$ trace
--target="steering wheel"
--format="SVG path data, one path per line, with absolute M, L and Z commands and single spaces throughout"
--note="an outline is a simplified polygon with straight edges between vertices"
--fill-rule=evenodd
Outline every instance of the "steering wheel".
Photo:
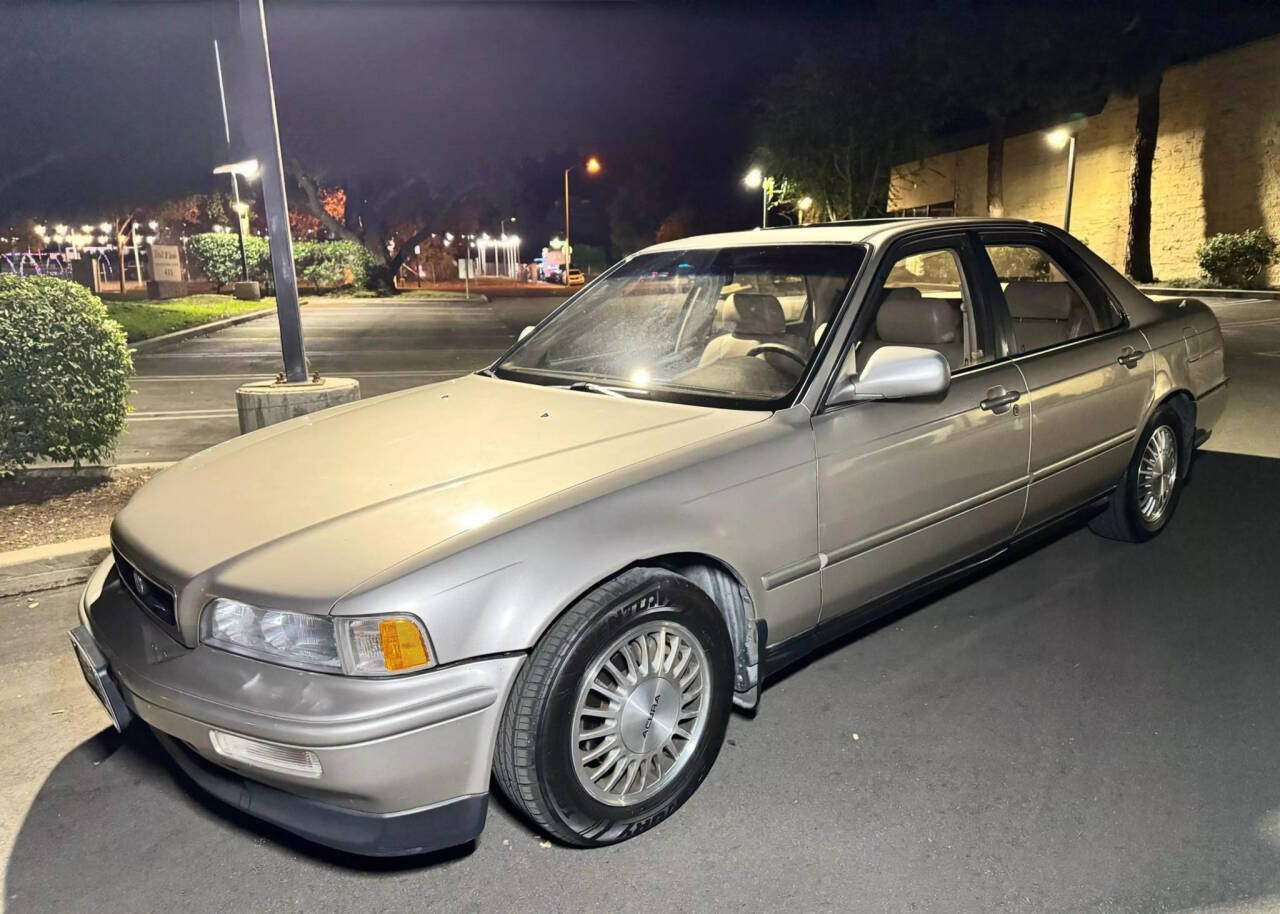
M 807 365 L 808 359 L 803 354 L 793 347 L 780 343 L 773 342 L 759 343 L 745 354 L 747 358 L 772 352 L 780 354 L 794 360 L 802 369 Z

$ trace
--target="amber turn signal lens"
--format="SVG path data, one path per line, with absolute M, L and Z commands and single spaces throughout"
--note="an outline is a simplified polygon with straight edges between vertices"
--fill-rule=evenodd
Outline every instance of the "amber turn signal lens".
M 413 622 L 403 619 L 388 619 L 380 622 L 379 633 L 383 658 L 387 671 L 397 671 L 426 665 L 429 659 L 428 652 L 419 628 Z

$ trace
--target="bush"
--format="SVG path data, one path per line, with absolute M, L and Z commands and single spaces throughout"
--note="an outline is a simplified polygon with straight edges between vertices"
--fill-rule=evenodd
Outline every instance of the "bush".
M 337 288 L 351 286 L 362 288 L 367 284 L 373 263 L 371 252 L 361 244 L 349 241 L 305 242 L 295 243 L 294 250 L 296 271 L 300 279 L 319 288 Z
M 1276 260 L 1276 243 L 1260 228 L 1240 233 L 1223 233 L 1215 235 L 1204 242 L 1197 250 L 1197 259 L 1200 266 L 1208 276 L 1229 288 L 1247 288 L 1255 281 L 1264 268 Z
M 1002 280 L 1014 280 L 1047 281 L 1050 277 L 1049 261 L 1037 248 L 1010 245 L 1004 246 L 987 247 L 987 252 L 996 273 Z
M 0 276 L 0 476 L 42 458 L 56 461 L 97 462 L 108 456 L 124 427 L 132 364 L 124 333 L 108 316 L 103 303 L 82 286 L 56 278 Z
M 300 281 L 320 288 L 363 287 L 367 284 L 373 265 L 372 254 L 361 244 L 348 241 L 299 241 L 294 244 L 295 273 Z M 238 237 L 232 233 L 207 233 L 190 237 L 187 242 L 187 251 L 194 267 L 215 285 L 215 289 L 220 291 L 224 285 L 240 279 L 241 269 Z M 268 240 L 257 236 L 249 236 L 244 239 L 249 278 L 269 289 L 274 284 Z
M 235 234 L 219 233 L 204 233 L 187 238 L 186 251 L 192 268 L 214 284 L 216 290 L 221 290 L 224 285 L 239 280 L 242 274 L 238 239 Z

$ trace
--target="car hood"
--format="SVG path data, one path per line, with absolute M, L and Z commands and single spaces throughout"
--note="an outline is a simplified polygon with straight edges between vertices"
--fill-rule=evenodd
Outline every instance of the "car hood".
M 209 592 L 326 612 L 335 599 L 370 576 L 419 553 L 600 476 L 759 421 L 765 413 L 656 402 L 530 385 L 474 375 L 335 408 L 254 432 L 206 450 L 160 473 L 136 494 L 112 525 L 113 539 L 124 554 L 177 591 L 180 616 L 197 611 Z

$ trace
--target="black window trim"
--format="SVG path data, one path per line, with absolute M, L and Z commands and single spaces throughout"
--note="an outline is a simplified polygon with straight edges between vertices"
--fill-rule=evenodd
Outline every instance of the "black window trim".
M 1005 362 L 994 347 L 1005 345 L 1005 336 L 994 326 L 994 315 L 987 302 L 989 290 L 981 269 L 984 262 L 987 270 L 992 270 L 984 255 L 979 259 L 973 232 L 957 226 L 933 227 L 905 233 L 879 250 L 874 273 L 863 297 L 864 302 L 872 300 L 876 292 L 882 288 L 892 268 L 899 260 L 912 254 L 947 248 L 954 250 L 959 259 L 963 282 L 973 299 L 972 303 L 974 324 L 984 351 L 992 356 L 990 360 L 963 367 L 951 373 L 952 378 L 979 372 Z M 864 336 L 876 310 L 859 308 L 832 370 L 824 382 L 814 415 L 865 404 L 857 401 L 833 404 L 828 402 L 854 345 Z M 829 329 L 827 337 L 833 336 Z
M 991 297 L 1003 337 L 1000 361 L 1016 363 L 1026 359 L 1101 340 L 1127 332 L 1131 329 L 1129 318 L 1110 288 L 1089 264 L 1060 239 L 1048 232 L 1033 226 L 993 226 L 972 229 L 973 245 L 991 285 Z M 999 245 L 1040 247 L 1092 309 L 1095 305 L 1070 270 L 1074 264 L 1076 273 L 1085 277 L 1099 290 L 1105 303 L 1120 319 L 1115 326 L 1089 334 L 1023 352 L 1017 352 L 1013 320 L 997 275 L 985 248 Z

